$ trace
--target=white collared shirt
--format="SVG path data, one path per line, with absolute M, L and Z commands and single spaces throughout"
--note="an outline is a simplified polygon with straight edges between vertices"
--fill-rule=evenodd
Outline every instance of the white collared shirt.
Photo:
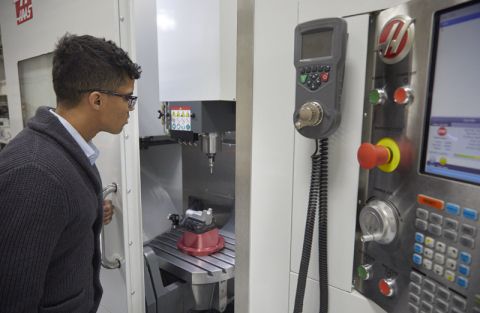
M 51 113 L 56 116 L 63 125 L 72 136 L 81 148 L 89 160 L 92 166 L 93 166 L 100 153 L 91 140 L 87 143 L 74 127 L 66 120 L 60 116 L 50 109 Z

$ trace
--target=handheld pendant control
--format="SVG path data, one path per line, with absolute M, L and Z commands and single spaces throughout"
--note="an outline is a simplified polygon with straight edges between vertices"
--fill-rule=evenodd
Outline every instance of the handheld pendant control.
M 347 37 L 347 22 L 341 18 L 327 18 L 299 24 L 295 30 L 295 66 L 297 71 L 296 76 L 296 99 L 295 110 L 293 118 L 295 127 L 303 136 L 314 139 L 323 139 L 334 133 L 338 127 L 341 119 L 340 106 L 343 82 Z

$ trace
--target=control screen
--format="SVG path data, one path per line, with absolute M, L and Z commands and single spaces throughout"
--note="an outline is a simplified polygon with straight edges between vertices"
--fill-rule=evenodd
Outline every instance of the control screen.
M 333 30 L 324 30 L 315 32 L 302 35 L 302 59 L 306 59 L 324 57 L 332 55 L 332 48 Z
M 428 118 L 428 132 L 427 145 L 424 150 L 424 172 L 468 182 L 480 183 L 480 87 L 478 77 L 480 70 L 480 37 L 478 33 L 480 26 L 480 3 L 479 3 L 437 15 L 435 30 L 436 36 L 436 56 L 430 90 L 430 114 Z

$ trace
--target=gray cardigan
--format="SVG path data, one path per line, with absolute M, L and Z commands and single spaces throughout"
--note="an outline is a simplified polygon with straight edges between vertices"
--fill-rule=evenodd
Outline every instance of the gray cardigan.
M 57 313 L 96 312 L 103 292 L 99 281 L 100 261 L 99 236 L 103 222 L 103 203 L 101 179 L 96 166 L 92 166 L 79 145 L 47 107 L 42 107 L 37 110 L 35 117 L 27 121 L 27 127 L 8 144 L 0 153 L 0 313 L 35 312 Z

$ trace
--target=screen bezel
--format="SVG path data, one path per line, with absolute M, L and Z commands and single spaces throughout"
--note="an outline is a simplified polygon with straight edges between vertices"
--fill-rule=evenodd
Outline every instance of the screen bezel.
M 419 173 L 426 175 L 441 178 L 448 180 L 461 182 L 470 184 L 480 186 L 480 183 L 474 182 L 469 180 L 465 180 L 449 176 L 436 174 L 426 171 L 426 160 L 430 127 L 434 81 L 436 64 L 438 43 L 438 38 L 440 27 L 440 19 L 441 15 L 480 3 L 480 0 L 476 0 L 451 7 L 435 12 L 433 19 L 432 41 L 431 52 L 430 67 L 428 83 L 426 107 L 421 151 L 420 166 Z

